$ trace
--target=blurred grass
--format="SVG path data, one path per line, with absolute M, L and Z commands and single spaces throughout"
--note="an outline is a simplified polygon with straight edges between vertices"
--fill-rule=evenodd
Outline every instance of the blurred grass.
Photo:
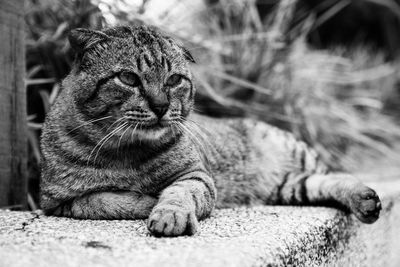
M 30 179 L 31 209 L 37 204 L 40 155 L 39 140 L 40 130 L 44 117 L 59 91 L 58 83 L 68 72 L 73 58 L 66 37 L 69 29 L 80 27 L 99 29 L 108 23 L 127 24 L 139 24 L 144 23 L 157 26 L 183 42 L 196 57 L 197 63 L 193 68 L 198 89 L 196 110 L 214 116 L 244 116 L 256 118 L 289 130 L 315 148 L 334 169 L 356 171 L 365 158 L 387 158 L 395 162 L 399 161 L 398 151 L 400 136 L 398 120 L 400 116 L 399 64 L 395 56 L 389 60 L 384 50 L 380 50 L 368 43 L 353 45 L 336 46 L 323 50 L 313 48 L 309 43 L 310 35 L 323 25 L 331 20 L 350 4 L 350 0 L 322 1 L 313 9 L 306 5 L 309 1 L 282 0 L 260 1 L 219 0 L 213 1 L 176 1 L 158 16 L 150 15 L 152 0 L 136 5 L 129 1 L 113 1 L 97 0 L 94 5 L 90 0 L 63 1 L 29 0 L 29 7 L 26 15 L 27 27 L 27 81 L 29 122 Z M 399 7 L 395 1 L 381 1 L 382 5 L 395 5 L 397 9 L 387 9 L 388 13 L 393 14 Z M 400 28 L 395 28 L 389 20 L 387 27 L 393 35 L 398 35 Z

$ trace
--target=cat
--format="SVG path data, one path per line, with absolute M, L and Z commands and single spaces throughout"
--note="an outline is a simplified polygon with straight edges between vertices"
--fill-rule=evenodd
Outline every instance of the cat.
M 207 218 L 214 209 L 244 205 L 276 204 L 301 205 L 328 205 L 349 210 L 363 223 L 372 223 L 378 219 L 381 208 L 381 203 L 376 193 L 349 174 L 332 172 L 319 158 L 315 151 L 289 133 L 262 122 L 249 119 L 216 119 L 193 114 L 195 87 L 189 65 L 195 61 L 190 52 L 175 40 L 154 28 L 146 26 L 119 26 L 98 31 L 85 29 L 75 29 L 70 32 L 69 39 L 71 46 L 77 55 L 72 70 L 62 83 L 62 90 L 46 119 L 43 130 L 41 144 L 43 153 L 41 187 L 41 207 L 47 215 L 64 216 L 81 219 L 147 219 L 148 230 L 155 236 L 174 236 L 195 234 L 198 228 L 198 221 Z

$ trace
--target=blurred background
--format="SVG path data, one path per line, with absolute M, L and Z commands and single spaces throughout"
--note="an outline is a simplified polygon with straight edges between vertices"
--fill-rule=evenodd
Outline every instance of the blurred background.
M 192 67 L 197 88 L 196 111 L 218 117 L 254 117 L 290 131 L 316 149 L 327 163 L 336 170 L 352 171 L 363 181 L 400 179 L 400 0 L 178 0 L 59 0 L 27 0 L 26 27 L 26 74 L 29 138 L 29 207 L 34 210 L 38 207 L 38 199 L 41 155 L 39 139 L 44 118 L 60 89 L 59 83 L 69 72 L 74 57 L 67 41 L 68 30 L 79 27 L 97 29 L 118 24 L 138 25 L 143 24 L 154 25 L 178 39 L 190 50 L 197 62 Z

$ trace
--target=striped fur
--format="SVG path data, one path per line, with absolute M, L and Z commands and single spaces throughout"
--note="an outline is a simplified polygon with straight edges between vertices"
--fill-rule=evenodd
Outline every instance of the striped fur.
M 380 207 L 379 199 L 374 191 L 363 185 L 350 175 L 330 173 L 314 151 L 288 133 L 266 124 L 248 119 L 212 119 L 191 113 L 195 90 L 188 64 L 193 61 L 190 53 L 172 39 L 148 27 L 135 28 L 122 26 L 105 30 L 100 32 L 80 29 L 73 31 L 70 36 L 70 43 L 77 53 L 77 59 L 71 73 L 62 83 L 62 91 L 47 117 L 42 137 L 43 159 L 41 189 L 41 205 L 47 214 L 85 219 L 129 219 L 148 218 L 148 229 L 155 235 L 173 236 L 196 233 L 198 221 L 207 217 L 215 207 L 233 207 L 239 205 L 275 204 L 313 205 L 323 203 L 351 210 L 363 222 L 371 223 L 378 218 Z

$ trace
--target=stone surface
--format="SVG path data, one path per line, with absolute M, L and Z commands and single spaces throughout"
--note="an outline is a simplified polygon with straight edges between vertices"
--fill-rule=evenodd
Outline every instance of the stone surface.
M 372 225 L 361 224 L 355 218 L 335 209 L 318 207 L 293 207 L 271 206 L 217 210 L 211 218 L 201 222 L 200 232 L 192 237 L 164 238 L 156 238 L 149 235 L 144 221 L 96 221 L 40 216 L 27 212 L 0 211 L 0 267 L 33 266 L 208 266 L 387 266 L 400 266 L 400 229 L 399 225 L 400 213 L 400 183 L 393 183 L 374 186 L 382 197 L 383 209 L 381 218 Z

